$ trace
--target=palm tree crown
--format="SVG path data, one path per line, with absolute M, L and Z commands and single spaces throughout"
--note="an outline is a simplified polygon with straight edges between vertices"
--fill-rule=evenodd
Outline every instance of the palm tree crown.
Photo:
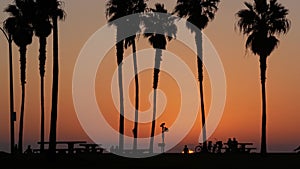
M 156 3 L 154 9 L 149 9 L 154 13 L 148 13 L 145 19 L 143 19 L 144 24 L 145 28 L 145 32 L 144 36 L 148 39 L 149 43 L 156 49 L 166 49 L 167 41 L 171 41 L 175 36 L 176 38 L 177 28 L 175 24 L 174 25 L 175 17 L 167 15 L 167 10 L 165 9 L 163 4 Z M 157 89 L 158 84 L 158 80 L 159 66 L 155 66 L 155 71 L 158 71 L 158 72 L 154 73 L 154 77 L 153 86 L 154 89 Z M 156 57 L 155 61 L 156 65 L 160 65 L 161 58 L 160 57 Z M 161 13 L 166 13 L 163 15 L 159 13 Z M 151 33 L 148 32 L 153 32 Z
M 140 24 L 141 26 L 141 20 L 137 21 L 129 21 L 129 24 L 126 25 L 126 29 L 134 30 L 132 31 L 137 33 L 136 34 L 136 35 L 131 36 L 125 39 L 124 46 L 126 49 L 132 45 L 132 44 L 135 40 L 137 36 L 137 35 L 141 33 L 141 29 Z M 129 10 L 127 15 L 134 14 L 138 14 L 144 12 L 145 12 L 147 6 L 148 5 L 144 2 L 148 0 L 128 0 L 129 3 L 127 7 Z M 137 19 L 136 17 L 133 19 Z M 133 23 L 135 24 L 132 24 Z
M 250 48 L 253 53 L 262 56 L 266 57 L 270 55 L 273 50 L 275 49 L 279 42 L 275 35 L 285 34 L 289 31 L 290 27 L 290 20 L 286 18 L 288 14 L 288 9 L 287 9 L 277 2 L 277 0 L 271 0 L 268 4 L 266 0 L 255 0 L 253 4 L 246 2 L 244 3 L 247 9 L 243 9 L 237 12 L 238 19 L 237 25 L 240 31 L 244 34 L 248 36 L 246 43 L 246 48 Z
M 209 21 L 212 21 L 215 17 L 215 13 L 217 12 L 218 8 L 218 4 L 221 0 L 177 0 L 177 4 L 175 8 L 174 13 L 177 13 L 179 17 L 187 17 L 187 19 L 190 23 L 194 24 L 197 28 L 202 30 L 203 29 L 207 26 Z
M 8 12 L 10 15 L 10 17 L 4 21 L 4 27 L 7 31 L 7 32 L 13 36 L 13 39 L 16 45 L 19 46 L 27 45 L 32 43 L 33 30 L 32 23 L 32 17 L 34 14 L 34 10 L 32 10 L 32 6 L 34 6 L 34 2 L 33 1 L 15 0 L 15 4 L 13 5 L 9 5 L 6 9 L 5 7 L 5 12 Z

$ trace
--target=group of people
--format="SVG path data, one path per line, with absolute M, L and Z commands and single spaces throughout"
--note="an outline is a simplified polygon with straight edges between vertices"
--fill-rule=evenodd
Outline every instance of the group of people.
M 233 139 L 229 138 L 228 139 L 226 144 L 227 144 L 226 152 L 238 152 L 238 142 L 236 138 L 231 138 Z
M 212 153 L 220 153 L 224 152 L 222 151 L 224 148 L 226 153 L 231 152 L 237 152 L 239 151 L 238 146 L 238 142 L 236 138 L 228 138 L 227 142 L 223 143 L 222 141 L 217 141 L 214 143 L 211 141 L 207 141 L 207 152 Z M 189 153 L 189 149 L 186 144 L 183 149 L 183 153 L 185 154 Z M 203 146 L 201 149 L 203 150 Z M 197 152 L 197 150 L 194 151 Z M 227 146 L 224 146 L 225 145 Z

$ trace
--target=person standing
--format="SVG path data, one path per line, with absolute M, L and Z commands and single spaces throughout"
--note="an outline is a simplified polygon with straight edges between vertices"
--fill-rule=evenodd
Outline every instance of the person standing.
M 189 147 L 188 149 L 187 145 L 185 145 L 183 150 L 184 154 L 188 154 L 189 152 Z

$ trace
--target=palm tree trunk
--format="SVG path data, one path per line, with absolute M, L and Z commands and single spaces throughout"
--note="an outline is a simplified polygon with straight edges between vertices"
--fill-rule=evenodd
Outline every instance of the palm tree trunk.
M 122 65 L 124 49 L 124 41 L 122 40 L 119 41 L 120 37 L 119 32 L 118 30 L 117 35 L 117 42 L 116 46 L 117 54 L 118 72 L 119 93 L 120 95 L 119 100 L 120 98 L 120 113 L 119 130 L 119 149 L 120 153 L 123 153 L 124 147 L 124 107 L 123 90 L 123 82 L 122 69 Z
M 12 35 L 10 34 L 8 35 L 9 49 L 9 70 L 10 88 L 10 129 L 11 147 L 11 153 L 13 154 L 15 150 L 14 146 L 15 146 L 14 129 L 15 114 L 14 109 L 14 95 L 13 78 L 13 71 L 12 54 Z
M 39 48 L 40 55 L 40 59 L 39 57 L 40 63 L 40 78 L 41 82 L 40 86 L 41 102 L 41 124 L 40 143 L 41 141 L 40 148 L 40 152 L 43 152 L 44 150 L 44 118 L 45 114 L 44 109 L 44 80 L 45 70 L 46 52 L 46 39 L 45 37 L 41 37 L 39 38 L 40 44 L 40 50 Z
M 133 60 L 134 67 L 135 81 L 135 119 L 133 132 L 134 134 L 133 149 L 136 153 L 137 147 L 138 129 L 138 124 L 139 106 L 139 83 L 137 65 L 136 47 L 135 41 L 134 39 L 132 44 Z
M 197 55 L 198 53 L 197 62 L 198 72 L 199 88 L 200 92 L 201 110 L 202 127 L 203 147 L 203 151 L 206 152 L 207 150 L 206 132 L 205 115 L 204 95 L 203 86 L 203 46 L 202 48 L 203 43 L 202 32 L 198 33 L 196 33 L 195 40 L 197 48 Z
M 265 154 L 267 153 L 266 138 L 266 90 L 265 86 L 266 78 L 266 70 L 267 66 L 266 61 L 267 61 L 267 57 L 263 56 L 261 57 L 260 58 L 260 63 L 261 75 L 262 99 L 262 124 L 261 147 L 261 154 Z
M 41 122 L 40 141 L 41 142 L 40 147 L 40 151 L 41 153 L 44 152 L 44 134 L 45 136 L 44 131 L 45 129 L 44 128 L 45 124 L 44 123 L 45 116 L 44 107 L 44 78 L 41 78 L 41 85 L 40 83 L 41 87 L 40 85 L 41 89 Z
M 154 139 L 155 131 L 156 113 L 156 104 L 157 90 L 159 74 L 160 70 L 160 66 L 162 54 L 162 50 L 160 49 L 156 49 L 155 63 L 154 70 L 154 74 L 153 79 L 154 77 L 153 84 L 154 93 L 153 98 L 153 116 L 151 130 L 151 134 L 150 143 L 149 152 L 152 153 L 153 153 L 153 149 Z
M 18 149 L 19 153 L 22 153 L 23 151 L 23 129 L 24 117 L 25 99 L 25 93 L 26 75 L 26 46 L 21 46 L 20 49 L 20 60 L 21 82 L 21 90 L 22 94 L 21 99 L 20 119 L 19 130 L 19 134 Z
M 55 154 L 56 144 L 56 139 L 57 115 L 58 95 L 59 70 L 58 53 L 58 29 L 57 16 L 53 16 L 52 18 L 53 24 L 53 67 L 52 94 L 52 98 L 51 117 L 50 126 L 49 145 L 49 150 L 50 154 Z

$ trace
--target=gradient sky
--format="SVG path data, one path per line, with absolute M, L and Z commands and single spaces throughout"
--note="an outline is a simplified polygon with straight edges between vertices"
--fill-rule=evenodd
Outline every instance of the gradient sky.
M 226 74 L 227 90 L 226 103 L 223 115 L 218 127 L 209 139 L 212 140 L 216 139 L 225 141 L 230 137 L 235 137 L 240 141 L 253 142 L 259 151 L 260 146 L 261 126 L 261 92 L 258 56 L 253 55 L 245 50 L 245 37 L 233 29 L 236 21 L 235 13 L 244 7 L 243 1 L 237 0 L 233 1 L 227 0 L 222 0 L 214 21 L 210 23 L 204 32 L 211 41 L 219 54 Z M 300 96 L 300 72 L 298 64 L 300 60 L 298 52 L 300 33 L 300 21 L 297 17 L 300 13 L 298 8 L 299 2 L 295 0 L 279 0 L 290 12 L 288 17 L 292 22 L 292 28 L 287 35 L 279 37 L 280 41 L 279 47 L 272 53 L 268 60 L 267 77 L 267 138 L 268 152 L 290 152 L 300 144 L 300 108 L 299 104 Z M 80 125 L 75 112 L 72 97 L 72 79 L 75 63 L 82 47 L 92 34 L 106 24 L 105 12 L 105 0 L 64 0 L 65 4 L 64 8 L 67 14 L 66 20 L 59 24 L 60 81 L 59 90 L 58 139 L 86 140 L 91 141 Z M 37 148 L 36 143 L 39 139 L 40 103 L 38 63 L 38 40 L 35 36 L 33 42 L 28 48 L 25 119 L 24 126 L 24 148 L 28 143 Z M 9 151 L 9 102 L 8 57 L 7 43 L 3 35 L 0 35 L 0 141 L 0 151 Z M 118 114 L 109 97 L 111 74 L 116 69 L 115 52 L 113 47 L 109 52 L 102 67 L 98 70 L 95 89 L 98 103 L 105 116 L 112 126 L 117 129 L 118 125 Z M 168 102 L 164 111 L 158 122 L 166 121 L 170 125 L 174 120 L 177 114 L 170 114 L 178 109 L 178 98 L 180 94 L 177 88 L 176 81 L 169 75 L 162 73 L 160 77 L 159 88 L 165 92 Z M 51 95 L 52 63 L 52 37 L 48 37 L 45 93 L 46 113 L 46 140 L 48 140 Z M 152 106 L 148 101 L 148 97 L 151 92 L 152 78 L 152 70 L 141 72 L 141 110 L 145 111 Z M 195 59 L 194 54 L 176 41 L 168 43 L 167 50 L 178 55 L 187 62 L 196 76 Z M 14 69 L 15 109 L 19 120 L 20 103 L 19 56 L 18 49 L 15 45 L 13 49 Z M 198 142 L 201 122 L 199 116 L 194 126 L 178 147 L 182 149 L 182 144 L 187 144 L 191 147 Z M 210 88 L 209 77 L 205 77 L 206 109 L 208 112 L 210 100 Z M 150 0 L 150 7 L 156 2 L 164 3 L 169 11 L 173 10 L 176 0 L 160 1 Z M 147 137 L 150 133 L 150 125 L 144 124 L 139 130 L 139 137 Z M 138 45 L 138 49 L 150 47 L 142 37 Z M 0 4 L 1 12 L 12 1 L 8 0 L 1 0 Z M 128 122 L 126 128 L 126 134 L 131 136 L 132 123 Z M 8 17 L 6 13 L 0 12 L 0 23 Z M 133 101 L 133 82 L 130 89 L 132 103 Z M 18 123 L 16 123 L 16 143 L 18 138 Z M 130 50 L 125 52 L 125 56 L 130 55 Z M 184 59 L 187 54 L 190 59 Z

